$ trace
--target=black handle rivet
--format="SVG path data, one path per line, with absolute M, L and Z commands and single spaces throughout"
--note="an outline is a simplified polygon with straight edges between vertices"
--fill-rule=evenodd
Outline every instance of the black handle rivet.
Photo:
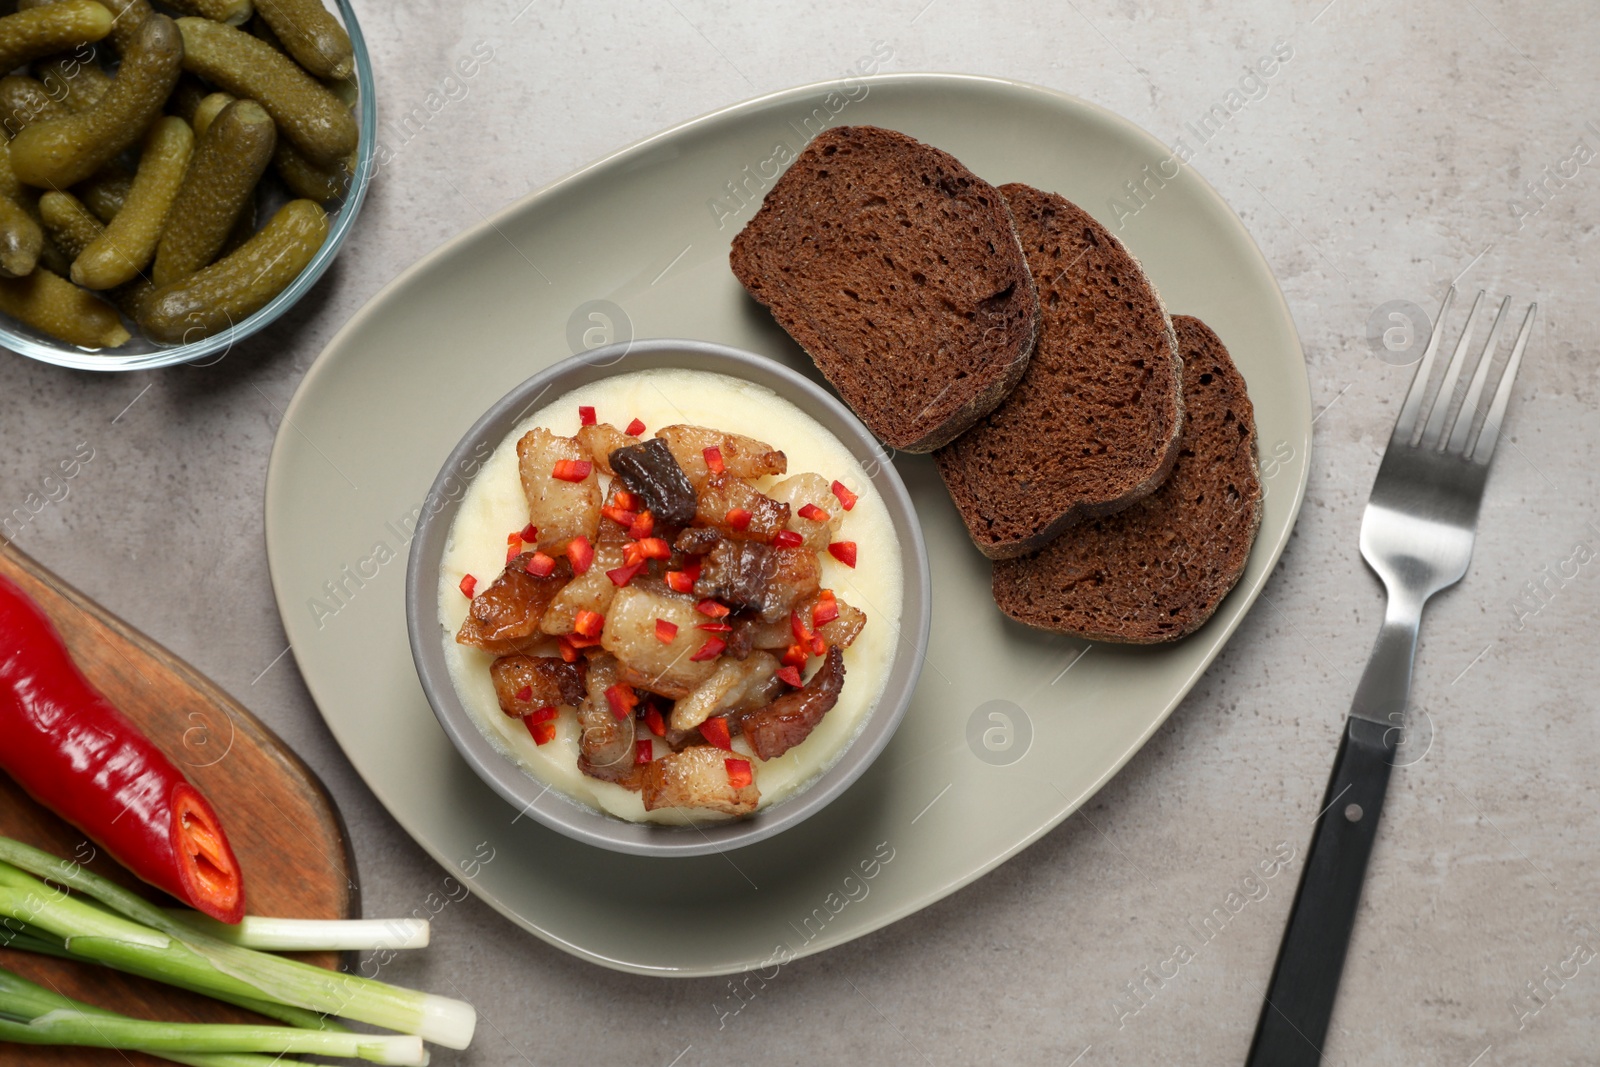
M 1363 816 L 1363 809 L 1359 804 L 1351 803 L 1345 807 L 1344 812 L 1345 818 L 1352 823 L 1359 822 Z

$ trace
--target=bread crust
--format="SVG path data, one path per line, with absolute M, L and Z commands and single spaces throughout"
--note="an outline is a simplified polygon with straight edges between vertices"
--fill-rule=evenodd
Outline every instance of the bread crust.
M 1181 366 L 1167 308 L 1135 257 L 1108 231 L 1070 200 L 1017 183 L 1000 187 L 1012 207 L 1042 302 L 1041 329 L 1034 356 L 1014 393 L 992 413 L 934 457 L 976 546 L 991 559 L 1013 558 L 1041 549 L 1074 525 L 1121 510 L 1154 492 L 1171 470 L 1183 424 Z
M 994 599 L 1004 613 L 1027 625 L 1099 641 L 1141 644 L 1165 643 L 1189 635 L 1208 620 L 1244 572 L 1261 524 L 1263 502 L 1253 410 L 1244 382 L 1219 338 L 1199 319 L 1182 315 L 1172 318 L 1182 357 L 1189 414 L 1176 463 L 1169 479 L 1148 498 L 1123 511 L 1072 530 L 1036 554 L 995 563 L 992 581 Z
M 1039 332 L 1038 297 L 1006 198 L 949 154 L 894 131 L 857 125 L 826 130 L 814 139 L 767 194 L 761 207 L 732 245 L 729 265 L 751 296 L 764 305 L 874 433 L 898 451 L 929 452 L 951 441 L 1000 404 L 1023 377 Z

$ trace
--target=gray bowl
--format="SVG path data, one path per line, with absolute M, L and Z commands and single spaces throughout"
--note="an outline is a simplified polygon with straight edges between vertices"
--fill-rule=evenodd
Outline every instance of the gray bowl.
M 612 345 L 559 362 L 519 385 L 483 415 L 446 459 L 432 487 L 410 551 L 406 584 L 406 614 L 413 658 L 425 694 L 446 735 L 474 771 L 512 806 L 556 831 L 583 842 L 619 852 L 658 856 L 689 856 L 725 851 L 766 839 L 820 811 L 859 778 L 885 748 L 906 712 L 925 657 L 931 614 L 931 579 L 919 520 L 898 473 L 873 435 L 839 400 L 804 377 L 766 357 L 720 345 L 692 340 L 651 340 Z M 899 641 L 882 695 L 847 748 L 819 778 L 786 799 L 741 819 L 678 827 L 635 823 L 602 813 L 540 783 L 499 752 L 481 732 L 456 692 L 445 661 L 438 618 L 438 575 L 443 551 L 463 494 L 459 466 L 485 444 L 496 448 L 535 405 L 542 406 L 578 387 L 610 376 L 656 366 L 715 372 L 771 388 L 831 431 L 862 463 L 889 512 L 902 553 L 904 593 Z

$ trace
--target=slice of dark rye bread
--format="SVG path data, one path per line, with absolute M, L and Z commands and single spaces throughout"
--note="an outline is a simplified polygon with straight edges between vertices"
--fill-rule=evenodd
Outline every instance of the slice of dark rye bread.
M 1036 554 L 994 564 L 993 595 L 1003 612 L 1028 625 L 1103 641 L 1156 644 L 1186 636 L 1207 620 L 1242 574 L 1261 522 L 1262 502 L 1253 411 L 1244 382 L 1219 338 L 1199 319 L 1180 315 L 1172 318 L 1182 356 L 1186 420 L 1175 468 L 1156 492 L 1121 512 L 1082 524 Z
M 978 548 L 990 558 L 1009 558 L 1042 548 L 1065 530 L 1085 519 L 1118 511 L 1154 491 L 1172 467 L 1182 423 L 1180 367 L 1170 321 L 1159 296 L 1134 257 L 1091 216 L 1066 199 L 1019 183 L 1000 187 L 1010 205 L 1040 296 L 1042 319 L 1037 347 L 1018 386 L 996 410 L 936 455 L 939 470 Z
M 900 133 L 869 126 L 842 126 L 819 133 L 767 194 L 760 209 L 733 243 L 729 261 L 737 278 L 812 359 L 849 405 L 884 442 L 904 452 L 927 452 L 947 443 L 1000 403 L 1021 378 L 1033 349 L 1040 316 L 1037 296 L 1003 195 L 950 155 Z

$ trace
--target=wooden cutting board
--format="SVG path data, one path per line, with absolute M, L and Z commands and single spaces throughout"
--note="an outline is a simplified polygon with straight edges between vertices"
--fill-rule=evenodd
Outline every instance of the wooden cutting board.
M 215 806 L 242 868 L 249 913 L 314 919 L 360 917 L 358 878 L 343 821 L 318 777 L 245 708 L 196 671 L 11 546 L 0 550 L 0 572 L 20 585 L 49 614 L 85 675 L 158 744 Z M 206 998 L 103 968 L 6 950 L 0 952 L 0 966 L 69 996 L 130 1015 L 168 1021 L 265 1022 L 258 1016 Z M 10 778 L 0 771 L 0 833 L 68 858 L 88 855 L 85 836 L 32 801 Z M 0 1043 L 0 1062 L 9 1067 L 153 1067 L 167 1062 L 140 1054 L 105 1050 L 36 1048 Z M 143 885 L 101 852 L 86 866 L 169 907 L 174 901 Z M 329 968 L 341 962 L 335 953 L 299 957 Z

